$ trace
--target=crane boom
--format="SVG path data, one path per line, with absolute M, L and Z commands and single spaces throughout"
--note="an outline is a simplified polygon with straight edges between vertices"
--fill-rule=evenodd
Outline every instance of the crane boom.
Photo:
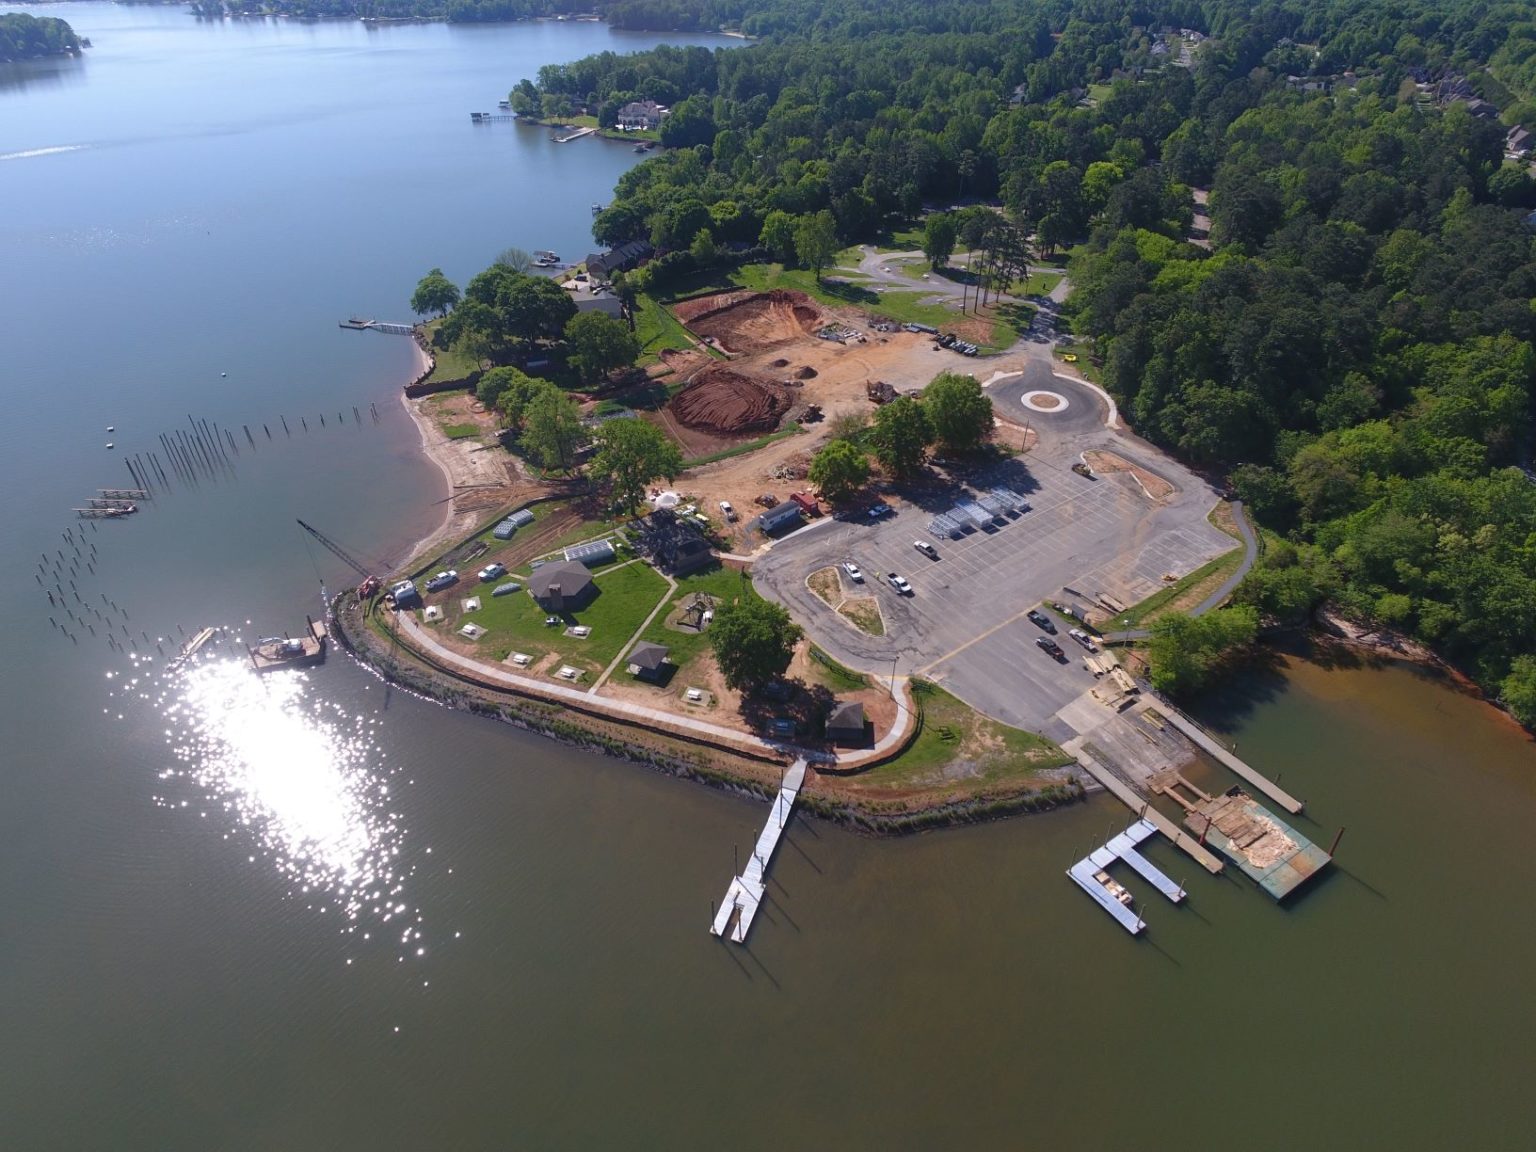
M 348 553 L 339 545 L 317 529 L 300 519 L 296 523 L 360 575 L 369 579 L 372 575 L 368 569 Z

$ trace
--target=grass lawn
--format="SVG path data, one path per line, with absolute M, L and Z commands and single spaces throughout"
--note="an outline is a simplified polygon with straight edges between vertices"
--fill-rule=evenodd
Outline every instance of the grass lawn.
M 656 616 L 642 638 L 669 648 L 669 659 L 679 669 L 679 677 L 693 660 L 709 650 L 708 632 L 697 633 L 669 628 L 665 621 L 673 611 L 689 602 L 695 594 L 702 592 L 714 598 L 718 603 L 726 603 L 741 597 L 756 599 L 758 595 L 749 578 L 739 571 L 718 565 L 677 579 L 678 588 L 667 608 Z
M 1064 277 L 1062 273 L 1038 270 L 1031 273 L 1020 289 L 1020 294 L 1027 295 L 1048 295 L 1061 282 Z
M 813 671 L 826 687 L 835 692 L 842 691 L 856 691 L 870 686 L 869 679 L 866 675 L 851 670 L 834 659 L 814 644 L 808 648 L 809 662 Z
M 440 423 L 441 430 L 451 440 L 471 438 L 481 435 L 481 429 L 478 425 L 470 423 Z
M 565 662 L 588 670 L 587 684 L 619 654 L 649 612 L 658 604 L 666 590 L 665 580 L 648 565 L 640 562 L 610 567 L 594 574 L 599 592 L 584 609 L 564 615 L 565 625 L 578 624 L 593 628 L 587 639 L 565 637 L 563 627 L 545 626 L 546 612 L 524 591 L 501 597 L 490 597 L 490 585 L 475 590 L 481 596 L 482 608 L 454 623 L 473 622 L 489 630 L 475 645 L 481 658 L 498 662 L 514 651 L 541 657 L 553 650 Z
M 891 252 L 922 251 L 925 233 L 923 227 L 910 227 L 908 228 L 895 230 L 881 237 L 881 243 L 876 246 L 876 252 Z
M 427 382 L 432 383 L 465 379 L 472 373 L 479 370 L 479 360 L 459 350 L 451 348 L 444 349 L 433 346 L 431 351 L 435 361 L 434 371 L 427 377 Z M 428 345 L 442 323 L 441 319 L 428 322 L 424 327 L 429 337 Z
M 966 770 L 956 781 L 998 783 L 1026 777 L 1042 769 L 1061 766 L 1073 760 L 1055 744 L 1040 736 L 1004 725 L 985 717 L 929 681 L 913 680 L 912 689 L 923 715 L 923 729 L 906 751 L 893 760 L 856 777 L 862 787 L 904 789 L 931 785 L 941 780 L 943 771 L 961 760 Z
M 686 350 L 695 346 L 688 336 L 681 323 L 660 303 L 649 295 L 641 294 L 636 299 L 635 310 L 636 334 L 641 346 L 641 355 L 638 362 L 642 365 L 653 363 L 660 358 L 660 353 L 667 349 Z
M 1168 585 L 1104 625 L 1106 631 L 1128 630 L 1147 626 L 1159 615 L 1171 609 L 1176 600 L 1192 600 L 1195 604 L 1215 590 L 1241 563 L 1245 549 L 1238 547 L 1209 562 L 1177 581 Z

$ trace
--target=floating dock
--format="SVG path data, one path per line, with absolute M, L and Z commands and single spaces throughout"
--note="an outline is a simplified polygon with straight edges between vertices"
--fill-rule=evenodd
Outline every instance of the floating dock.
M 1236 785 L 1219 796 L 1211 796 L 1176 771 L 1168 771 L 1151 778 L 1151 788 L 1177 802 L 1185 811 L 1184 826 L 1204 844 L 1213 846 L 1276 900 L 1283 900 L 1329 864 L 1332 856 L 1288 825 Z
M 375 331 L 389 334 L 408 335 L 413 331 L 413 326 L 408 324 L 391 322 L 384 322 L 356 317 L 352 317 L 345 321 L 337 322 L 340 328 L 363 331 Z
M 1124 862 L 1172 902 L 1181 903 L 1185 896 L 1185 890 L 1138 852 L 1138 846 L 1160 830 L 1148 819 L 1140 819 L 1104 845 L 1073 865 L 1067 873 L 1086 893 L 1114 917 L 1131 935 L 1137 935 L 1146 928 L 1145 923 L 1130 905 L 1119 899 L 1099 877 L 1106 876 L 1108 867 L 1118 861 Z
M 323 663 L 326 654 L 328 634 L 324 621 L 315 621 L 306 617 L 306 634 L 299 638 L 270 638 L 262 640 L 248 650 L 256 671 L 262 674 L 288 668 L 313 666 Z
M 219 634 L 220 629 L 216 627 L 205 627 L 185 642 L 177 656 L 169 662 L 168 669 L 172 671 L 178 670 L 184 665 Z
M 711 926 L 711 934 L 743 944 L 765 894 L 766 872 L 791 813 L 807 769 L 807 762 L 802 756 L 787 771 L 764 828 L 742 873 L 733 879 Z
M 553 138 L 555 143 L 564 143 L 573 141 L 595 133 L 599 130 L 594 127 L 583 127 L 564 135 L 557 135 Z

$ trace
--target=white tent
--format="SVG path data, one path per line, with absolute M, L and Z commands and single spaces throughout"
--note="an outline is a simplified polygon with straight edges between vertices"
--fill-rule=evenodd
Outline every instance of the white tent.
M 674 509 L 681 503 L 681 496 L 674 491 L 663 491 L 652 497 L 649 502 L 657 509 Z

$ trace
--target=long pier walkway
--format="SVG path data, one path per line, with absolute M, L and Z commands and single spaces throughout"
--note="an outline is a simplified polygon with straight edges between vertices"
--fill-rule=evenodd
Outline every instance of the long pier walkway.
M 733 879 L 710 930 L 713 935 L 728 938 L 737 943 L 744 943 L 753 920 L 765 894 L 766 872 L 791 813 L 804 779 L 808 763 L 802 756 L 794 762 L 787 771 L 764 828 L 742 873 Z
M 1223 872 L 1224 865 L 1220 858 L 1200 844 L 1195 836 L 1186 832 L 1166 816 L 1150 806 L 1149 802 L 1087 751 L 1079 738 L 1064 745 L 1077 759 L 1078 764 L 1113 795 L 1212 875 Z
M 1170 706 L 1160 702 L 1154 706 L 1158 713 L 1199 747 L 1291 814 L 1301 813 L 1305 803 L 1294 797 L 1251 767 L 1217 742 L 1197 724 Z

